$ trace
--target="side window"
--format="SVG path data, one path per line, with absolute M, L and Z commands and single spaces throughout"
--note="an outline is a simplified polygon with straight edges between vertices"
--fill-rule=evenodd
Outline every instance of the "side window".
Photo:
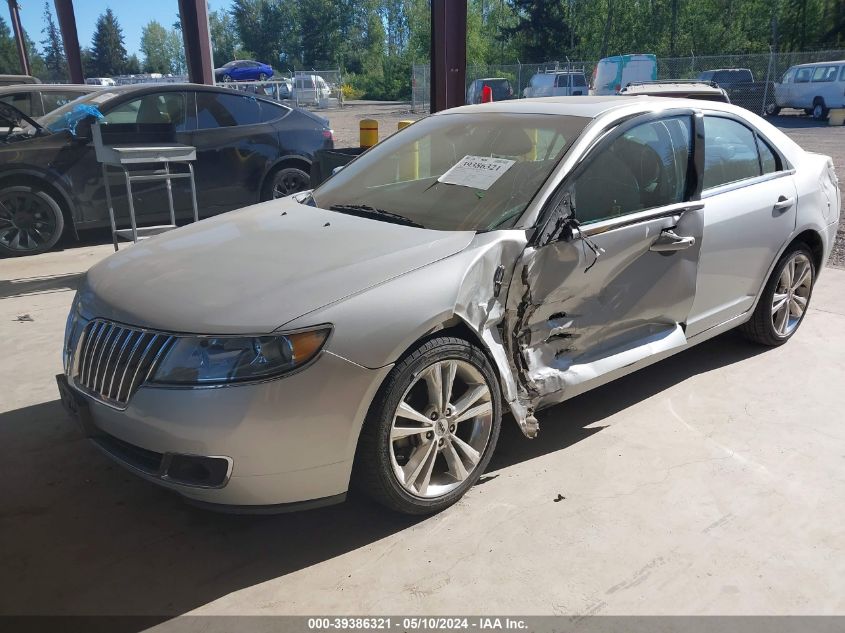
M 691 119 L 687 117 L 672 117 L 642 124 L 631 129 L 617 138 L 608 146 L 603 146 L 578 177 L 574 187 L 575 216 L 581 222 L 593 222 L 647 209 L 654 208 L 684 201 L 687 188 L 687 174 L 691 152 Z
M 710 116 L 704 117 L 705 136 L 705 164 L 703 184 L 704 190 L 725 184 L 761 176 L 761 171 L 755 134 L 747 127 L 732 119 Z
M 758 137 L 757 142 L 760 155 L 760 159 L 763 175 L 776 172 L 780 170 L 779 160 L 777 156 L 768 144 L 762 139 Z
M 63 92 L 56 92 L 45 92 L 41 93 L 44 112 L 48 113 L 55 109 L 64 105 L 87 93 L 83 93 L 71 91 Z
M 793 82 L 795 74 L 795 70 L 793 69 L 789 69 L 783 76 L 781 83 L 785 84 Z
M 260 121 L 259 105 L 256 99 L 252 97 L 211 92 L 196 92 L 197 110 L 197 129 L 210 129 L 222 127 L 229 127 L 254 124 Z
M 173 123 L 177 132 L 184 131 L 186 123 L 186 98 L 183 92 L 167 92 L 150 94 L 122 103 L 105 114 L 105 123 L 114 123 L 149 124 Z
M 834 81 L 836 77 L 837 71 L 837 67 L 827 66 L 829 67 L 819 67 L 814 70 L 812 81 L 815 82 L 823 82 Z
M 583 87 L 587 85 L 585 76 L 580 74 L 574 76 L 574 80 L 573 85 L 577 87 Z
M 841 71 L 839 78 L 839 81 L 845 81 L 845 66 L 842 66 Z
M 4 95 L 0 98 L 0 100 L 13 106 L 18 109 L 23 113 L 29 116 L 33 116 L 32 107 L 31 93 L 25 92 L 21 93 L 16 93 Z
M 795 77 L 795 83 L 805 83 L 809 82 L 813 74 L 814 69 L 810 68 L 801 68 L 797 70 Z
M 275 120 L 287 114 L 289 110 L 287 107 L 265 101 L 260 101 L 260 118 L 261 122 L 266 122 Z

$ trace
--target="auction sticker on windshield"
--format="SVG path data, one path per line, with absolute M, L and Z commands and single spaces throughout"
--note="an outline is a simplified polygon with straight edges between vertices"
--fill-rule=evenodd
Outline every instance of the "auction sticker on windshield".
M 487 190 L 514 164 L 514 160 L 498 158 L 467 155 L 436 180 L 443 183 L 464 186 L 482 190 Z

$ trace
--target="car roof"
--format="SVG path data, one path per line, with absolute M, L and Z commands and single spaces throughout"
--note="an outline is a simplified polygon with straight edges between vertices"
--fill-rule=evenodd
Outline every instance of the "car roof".
M 436 113 L 434 116 L 453 113 L 472 114 L 489 113 L 515 114 L 541 114 L 564 115 L 594 118 L 617 109 L 626 109 L 630 114 L 673 108 L 685 108 L 719 110 L 734 114 L 749 115 L 748 111 L 727 103 L 668 97 L 637 95 L 602 95 L 600 96 L 570 96 L 521 99 L 462 106 Z
M 628 94 L 635 94 L 639 92 L 651 93 L 662 92 L 684 92 L 704 94 L 723 94 L 724 92 L 722 88 L 703 81 L 699 82 L 689 81 L 669 81 L 639 82 L 632 82 L 622 89 Z
M 845 60 L 840 60 L 836 61 L 814 62 L 794 65 L 792 68 L 810 67 L 814 67 L 832 65 L 840 65 L 845 63 Z
M 100 90 L 103 87 L 80 84 L 19 84 L 15 85 L 0 86 L 0 94 L 27 92 L 63 92 L 68 90 L 72 90 L 80 92 L 89 93 Z

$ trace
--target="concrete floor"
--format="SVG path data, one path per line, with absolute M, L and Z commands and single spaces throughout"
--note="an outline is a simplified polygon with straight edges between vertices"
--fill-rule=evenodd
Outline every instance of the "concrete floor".
M 308 513 L 259 518 L 213 515 L 184 505 L 178 497 L 124 472 L 81 438 L 59 405 L 53 375 L 59 371 L 63 323 L 79 274 L 111 251 L 111 245 L 90 245 L 18 260 L 0 260 L 0 444 L 3 448 L 0 518 L 0 614 L 376 614 L 845 614 L 845 415 L 845 270 L 825 269 L 802 329 L 788 345 L 772 350 L 752 346 L 731 333 L 539 415 L 542 431 L 535 441 L 525 440 L 508 418 L 491 469 L 462 502 L 438 516 L 418 521 L 394 515 L 363 499 Z

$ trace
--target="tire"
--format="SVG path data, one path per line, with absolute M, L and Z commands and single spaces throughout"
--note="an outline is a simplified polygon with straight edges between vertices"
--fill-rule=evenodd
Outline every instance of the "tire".
M 258 77 L 259 81 L 265 81 L 269 78 L 268 77 L 264 72 L 260 73 Z
M 740 327 L 741 333 L 749 340 L 766 346 L 779 346 L 789 340 L 801 324 L 809 306 L 816 275 L 812 252 L 805 243 L 797 243 L 790 246 L 779 260 L 765 286 L 751 319 Z M 775 307 L 776 296 L 778 302 L 783 306 L 777 311 Z M 807 277 L 804 281 L 805 267 Z
M 301 169 L 294 167 L 282 167 L 270 174 L 267 178 L 262 193 L 262 201 L 270 200 L 283 197 L 300 191 L 304 191 L 310 188 L 310 175 Z
M 38 254 L 51 250 L 63 235 L 65 223 L 64 215 L 60 206 L 52 195 L 38 186 L 18 185 L 0 187 L 0 255 L 11 256 L 21 256 Z
M 228 74 L 224 74 L 222 80 L 224 83 L 228 83 L 232 81 L 232 77 Z
M 824 100 L 818 96 L 814 102 L 812 113 L 813 119 L 817 121 L 821 121 L 825 120 L 828 116 L 829 110 L 826 106 Z
M 389 373 L 372 404 L 360 436 L 353 474 L 353 484 L 378 502 L 397 512 L 413 515 L 438 513 L 458 501 L 483 473 L 489 462 L 498 439 L 501 425 L 501 394 L 495 372 L 485 354 L 467 341 L 452 337 L 436 337 L 422 343 L 398 363 Z M 432 402 L 431 393 L 443 394 L 450 375 L 454 376 L 447 403 Z M 476 415 L 462 419 L 460 415 L 472 412 Z M 401 403 L 405 414 L 397 415 Z M 440 376 L 439 390 L 435 376 Z
M 766 107 L 765 112 L 767 116 L 776 116 L 780 114 L 781 108 L 776 105 L 775 103 L 771 103 Z

